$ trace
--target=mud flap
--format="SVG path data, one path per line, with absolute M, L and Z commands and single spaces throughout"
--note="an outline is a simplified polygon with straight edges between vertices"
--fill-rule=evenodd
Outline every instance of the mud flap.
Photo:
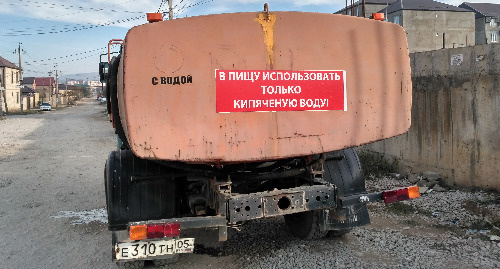
M 366 204 L 357 204 L 348 207 L 344 207 L 340 209 L 325 209 L 320 216 L 320 228 L 323 230 L 341 230 L 350 229 L 356 227 L 370 224 L 370 220 Z
M 138 158 L 129 150 L 124 150 L 120 151 L 112 151 L 106 164 L 105 173 L 105 184 L 108 219 L 108 229 L 114 231 L 126 229 L 128 222 L 135 221 L 142 221 L 175 217 L 178 210 L 177 208 L 179 199 L 174 174 L 156 163 Z

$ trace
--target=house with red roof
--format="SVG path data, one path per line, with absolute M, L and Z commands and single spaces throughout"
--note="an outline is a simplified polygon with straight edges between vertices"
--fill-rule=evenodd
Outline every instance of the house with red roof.
M 40 96 L 40 100 L 43 102 L 51 102 L 52 98 L 51 97 L 56 94 L 55 93 L 55 79 L 52 77 L 24 77 L 22 83 L 23 86 L 29 87 L 38 92 Z

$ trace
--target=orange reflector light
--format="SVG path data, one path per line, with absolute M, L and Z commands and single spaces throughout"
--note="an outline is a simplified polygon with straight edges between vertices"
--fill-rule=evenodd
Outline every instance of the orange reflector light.
M 170 223 L 165 225 L 164 234 L 165 237 L 172 237 L 179 236 L 180 234 L 180 223 Z
M 162 13 L 146 13 L 147 15 L 147 21 L 151 23 L 154 22 L 158 22 L 163 20 L 162 15 Z
M 132 226 L 131 225 L 129 235 L 130 233 L 130 239 L 133 240 L 142 240 L 147 238 L 147 226 L 145 225 L 139 225 L 137 226 Z
M 412 187 L 408 187 L 409 193 L 409 198 L 411 199 L 420 197 L 419 191 L 419 187 L 417 186 L 410 186 Z

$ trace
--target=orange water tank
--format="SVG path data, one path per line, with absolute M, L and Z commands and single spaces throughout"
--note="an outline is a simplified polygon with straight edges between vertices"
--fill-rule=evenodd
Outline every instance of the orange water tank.
M 278 12 L 270 13 L 250 12 L 192 17 L 147 24 L 132 28 L 127 34 L 118 73 L 118 99 L 121 119 L 130 147 L 138 157 L 157 160 L 172 160 L 193 163 L 228 163 L 270 160 L 321 153 L 360 145 L 401 134 L 408 130 L 411 120 L 411 101 L 412 91 L 409 55 L 405 32 L 399 25 L 349 16 L 299 12 Z

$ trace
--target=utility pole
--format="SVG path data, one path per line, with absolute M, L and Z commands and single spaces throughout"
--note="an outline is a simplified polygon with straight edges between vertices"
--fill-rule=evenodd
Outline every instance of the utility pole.
M 69 104 L 69 97 L 70 99 L 68 92 L 68 77 L 66 77 L 65 90 L 65 95 L 67 99 L 67 107 Z
M 172 0 L 168 0 L 169 8 L 169 20 L 173 20 L 173 11 L 172 4 Z
M 23 43 L 19 42 L 18 50 L 19 64 L 20 77 L 20 81 L 22 81 L 23 77 L 22 79 L 22 69 L 21 54 L 21 44 Z
M 6 68 L 0 68 L 2 71 L 2 73 L 0 77 L 0 119 L 3 115 L 3 107 L 2 100 L 4 88 L 3 86 L 4 82 L 4 69 Z
M 59 98 L 58 85 L 58 71 L 56 68 L 56 81 L 55 79 L 56 87 L 56 110 L 58 107 Z
M 52 89 L 53 91 L 51 83 L 52 74 L 52 71 L 49 71 L 48 73 L 49 75 L 48 90 L 49 88 L 48 92 L 49 92 L 48 97 L 48 101 L 51 105 L 52 103 Z
M 21 82 L 23 78 L 22 77 L 22 69 L 21 52 L 21 42 L 19 42 L 18 48 L 17 50 L 19 62 L 19 81 Z M 20 107 L 21 113 L 23 113 L 23 100 L 22 89 L 20 86 L 19 91 Z M 15 51 L 14 52 L 15 54 Z
M 3 114 L 3 110 L 2 97 L 4 89 L 2 86 L 2 82 L 0 79 L 0 118 L 2 118 Z
M 3 89 L 1 94 L 3 95 L 3 99 L 5 107 L 5 113 L 9 114 L 8 107 L 8 106 L 6 98 L 6 72 L 5 68 L 6 67 L 2 68 L 2 77 Z M 0 105 L 1 107 L 1 103 Z

